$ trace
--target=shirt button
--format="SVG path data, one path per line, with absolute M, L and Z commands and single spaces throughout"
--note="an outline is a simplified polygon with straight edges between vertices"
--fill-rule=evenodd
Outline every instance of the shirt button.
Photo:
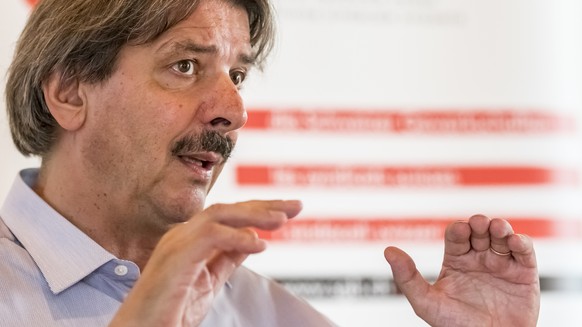
M 128 272 L 128 268 L 126 266 L 122 265 L 119 265 L 115 267 L 114 272 L 116 275 L 121 276 L 125 276 Z

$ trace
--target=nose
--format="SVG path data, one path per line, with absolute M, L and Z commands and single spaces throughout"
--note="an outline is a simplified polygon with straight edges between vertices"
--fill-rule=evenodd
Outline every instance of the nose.
M 247 114 L 241 97 L 239 91 L 232 81 L 229 75 L 225 74 L 217 77 L 213 85 L 208 91 L 206 99 L 203 104 L 204 105 L 202 118 L 207 129 L 217 131 L 224 134 L 240 129 L 247 122 Z

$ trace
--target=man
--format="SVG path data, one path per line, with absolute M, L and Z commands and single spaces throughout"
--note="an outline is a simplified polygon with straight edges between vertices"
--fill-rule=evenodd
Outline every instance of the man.
M 265 250 L 265 244 L 252 229 L 278 229 L 301 211 L 301 202 L 277 200 L 214 205 L 204 210 L 204 200 L 230 154 L 246 115 L 238 90 L 252 66 L 260 64 L 270 49 L 272 34 L 270 4 L 265 0 L 43 0 L 35 9 L 19 41 L 6 88 L 7 106 L 14 143 L 23 154 L 42 156 L 41 169 L 21 171 L 0 212 L 0 326 L 246 326 L 332 326 L 326 318 L 272 282 L 240 266 L 247 256 Z M 446 230 L 445 255 L 441 274 L 435 285 L 429 285 L 418 273 L 411 258 L 400 250 L 389 246 L 385 252 L 396 282 L 421 318 L 434 326 L 534 326 L 539 312 L 539 288 L 534 251 L 530 239 L 514 233 L 507 221 L 474 215 L 468 222 L 455 222 Z M 386 317 L 386 324 L 397 324 L 397 317 Z

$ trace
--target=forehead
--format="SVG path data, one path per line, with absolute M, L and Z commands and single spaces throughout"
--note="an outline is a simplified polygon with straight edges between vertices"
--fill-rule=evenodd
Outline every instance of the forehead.
M 225 0 L 202 0 L 190 16 L 166 31 L 159 38 L 153 42 L 154 47 L 167 51 L 174 51 L 187 50 L 193 46 L 184 46 L 190 44 L 194 44 L 208 48 L 216 48 L 217 51 L 238 51 L 250 55 L 251 50 L 248 14 L 244 8 L 234 5 L 230 2 Z

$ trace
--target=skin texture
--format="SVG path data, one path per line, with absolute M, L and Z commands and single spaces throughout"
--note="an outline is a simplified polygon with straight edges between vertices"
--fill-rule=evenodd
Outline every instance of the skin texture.
M 95 241 L 117 257 L 135 262 L 141 269 L 142 275 L 111 322 L 111 326 L 197 326 L 205 316 L 215 296 L 231 274 L 249 255 L 263 251 L 266 246 L 253 229 L 275 230 L 299 213 L 302 207 L 299 201 L 251 201 L 242 203 L 214 205 L 204 210 L 204 199 L 223 168 L 226 159 L 216 152 L 197 148 L 175 153 L 176 145 L 186 137 L 194 138 L 209 132 L 234 142 L 247 117 L 239 92 L 240 83 L 253 64 L 246 11 L 221 0 L 203 0 L 191 16 L 167 31 L 152 43 L 138 46 L 127 45 L 122 48 L 113 76 L 97 85 L 72 80 L 63 84 L 57 71 L 43 85 L 46 103 L 60 126 L 58 141 L 43 162 L 35 191 L 54 208 Z M 528 238 L 514 235 L 507 222 L 479 216 L 451 225 L 446 231 L 445 254 L 441 275 L 435 285 L 429 285 L 420 275 L 409 256 L 399 249 L 389 247 L 384 254 L 392 268 L 395 280 L 419 316 L 434 326 L 534 326 L 539 308 L 539 289 L 533 246 Z M 499 256 L 488 250 L 491 245 L 500 252 L 512 251 L 512 256 Z

